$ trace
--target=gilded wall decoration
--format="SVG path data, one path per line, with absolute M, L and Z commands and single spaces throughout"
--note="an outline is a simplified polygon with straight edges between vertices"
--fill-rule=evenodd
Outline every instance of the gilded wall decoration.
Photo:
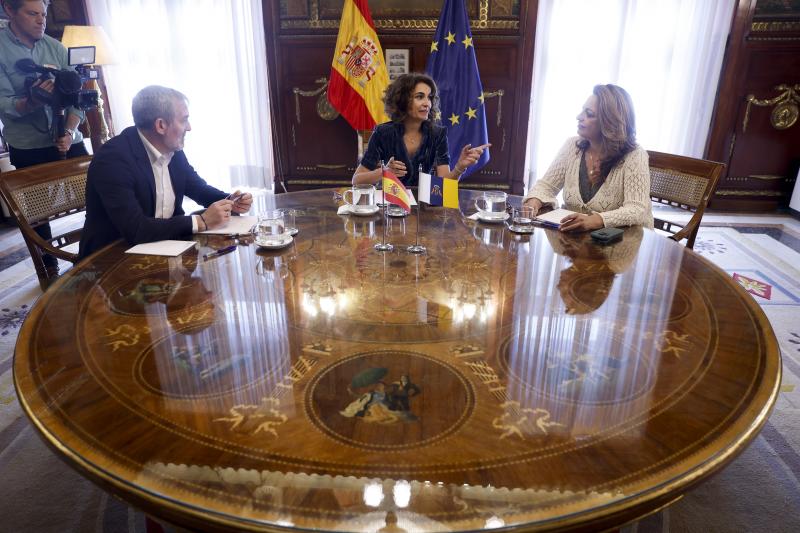
M 441 10 L 441 3 L 426 0 L 377 0 L 370 3 L 370 11 L 377 29 L 435 30 Z M 308 29 L 338 29 L 342 11 L 342 0 L 310 0 L 302 3 L 308 6 L 293 6 L 298 0 L 281 0 L 280 14 L 281 20 L 281 29 L 287 30 Z M 473 29 L 504 30 L 519 30 L 520 0 L 466 0 L 468 13 Z
M 754 19 L 765 18 L 787 17 L 800 19 L 800 0 L 758 0 L 755 10 Z
M 751 105 L 755 105 L 761 107 L 772 107 L 772 111 L 770 115 L 770 122 L 773 127 L 778 130 L 784 130 L 790 128 L 797 122 L 799 111 L 798 104 L 800 104 L 800 84 L 796 84 L 792 86 L 786 84 L 782 84 L 775 87 L 775 90 L 781 92 L 778 96 L 766 99 L 760 99 L 751 93 L 746 97 L 747 105 L 742 126 L 742 133 L 746 132 L 749 120 Z
M 431 17 L 438 19 L 443 3 L 429 0 L 373 0 L 369 6 L 372 18 L 385 18 L 400 17 L 404 18 Z M 339 0 L 319 0 L 319 10 L 320 18 L 326 19 L 331 18 L 340 19 L 342 11 L 343 2 Z M 478 0 L 466 0 L 467 13 L 472 18 L 476 18 L 478 11 Z M 500 3 L 510 3 L 512 0 L 501 0 Z

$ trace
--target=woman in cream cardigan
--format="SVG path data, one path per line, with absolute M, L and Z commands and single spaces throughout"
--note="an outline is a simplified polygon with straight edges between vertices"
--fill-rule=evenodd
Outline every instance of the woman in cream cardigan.
M 536 214 L 546 205 L 558 207 L 556 196 L 563 188 L 565 208 L 578 212 L 561 220 L 561 231 L 588 231 L 601 228 L 638 225 L 653 228 L 653 218 L 649 193 L 650 179 L 647 152 L 635 143 L 635 119 L 631 98 L 625 90 L 616 85 L 596 85 L 578 117 L 578 136 L 568 139 L 543 177 L 536 182 L 526 195 L 524 202 Z

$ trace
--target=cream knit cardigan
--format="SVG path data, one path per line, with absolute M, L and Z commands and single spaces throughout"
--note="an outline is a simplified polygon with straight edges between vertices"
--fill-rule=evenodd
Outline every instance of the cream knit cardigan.
M 579 188 L 579 172 L 581 152 L 576 145 L 579 137 L 575 136 L 567 140 L 543 177 L 536 182 L 524 198 L 538 198 L 543 204 L 558 207 L 556 196 L 560 190 L 564 191 L 564 202 L 567 209 L 584 213 L 597 213 L 602 217 L 605 227 L 614 227 L 639 225 L 653 229 L 653 219 L 650 195 L 650 177 L 647 151 L 639 147 L 628 153 L 610 172 L 605 181 L 592 199 L 587 203 L 583 202 Z

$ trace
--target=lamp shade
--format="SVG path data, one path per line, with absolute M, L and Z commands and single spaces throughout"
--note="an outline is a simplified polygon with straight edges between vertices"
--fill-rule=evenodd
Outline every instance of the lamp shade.
M 94 65 L 106 65 L 116 63 L 115 55 L 113 46 L 109 37 L 101 26 L 80 26 L 66 25 L 63 34 L 61 41 L 65 47 L 95 46 L 96 55 Z

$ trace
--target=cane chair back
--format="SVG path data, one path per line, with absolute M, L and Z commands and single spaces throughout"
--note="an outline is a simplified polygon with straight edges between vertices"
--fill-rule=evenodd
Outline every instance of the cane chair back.
M 717 186 L 724 164 L 711 161 L 652 151 L 648 151 L 651 183 L 650 196 L 653 201 L 682 209 L 694 213 L 686 224 L 681 224 L 660 218 L 654 218 L 655 229 L 670 233 L 669 238 L 679 242 L 686 238 L 686 246 L 691 249 L 694 244 L 703 214 L 708 203 Z
M 70 229 L 58 235 L 51 224 L 52 239 L 45 239 L 35 232 L 35 228 L 62 218 L 76 214 L 85 210 L 85 193 L 87 172 L 91 159 L 91 155 L 67 160 L 37 165 L 18 170 L 0 174 L 0 195 L 6 203 L 22 234 L 31 256 L 43 291 L 58 277 L 58 270 L 46 267 L 43 258 L 45 253 L 75 264 L 78 260 L 78 255 L 64 248 L 79 242 L 82 227 Z

